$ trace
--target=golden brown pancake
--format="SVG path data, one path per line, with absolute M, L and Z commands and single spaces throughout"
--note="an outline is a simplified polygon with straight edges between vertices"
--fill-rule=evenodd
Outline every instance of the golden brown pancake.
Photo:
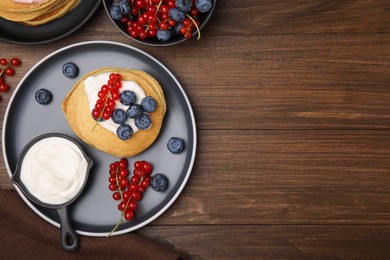
M 81 0 L 69 0 L 58 7 L 52 10 L 33 19 L 26 21 L 23 22 L 24 24 L 32 26 L 36 26 L 39 25 L 44 24 L 57 19 L 68 13 L 68 12 L 72 10 L 81 3 Z
M 24 3 L 19 3 L 12 0 L 1 0 L 0 3 L 0 10 L 9 12 L 26 13 L 42 10 L 47 7 L 59 2 L 63 2 L 65 0 L 45 0 L 41 3 L 30 3 L 32 4 Z
M 62 107 L 66 118 L 71 128 L 78 137 L 91 146 L 97 149 L 118 157 L 130 157 L 139 154 L 153 144 L 161 129 L 166 110 L 166 103 L 162 89 L 158 82 L 150 75 L 142 71 L 119 68 L 103 68 L 91 72 L 83 76 L 74 86 L 63 101 Z M 140 130 L 134 134 L 130 139 L 123 141 L 114 133 L 106 129 L 99 124 L 96 125 L 96 121 L 92 117 L 85 89 L 84 80 L 90 76 L 96 76 L 107 72 L 110 73 L 120 73 L 125 81 L 135 81 L 144 91 L 147 96 L 152 96 L 157 102 L 157 109 L 153 112 L 149 114 L 153 123 L 150 128 L 146 130 Z
M 22 23 L 26 25 L 35 26 L 47 23 L 61 17 L 67 13 L 72 10 L 81 3 L 81 0 L 46 0 L 41 3 L 35 3 L 31 4 L 14 2 L 13 0 L 0 0 L 0 16 L 8 20 Z

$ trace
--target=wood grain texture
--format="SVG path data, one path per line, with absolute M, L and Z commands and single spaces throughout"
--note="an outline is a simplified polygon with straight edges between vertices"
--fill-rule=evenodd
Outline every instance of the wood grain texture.
M 198 148 L 194 168 L 187 185 L 178 200 L 160 217 L 137 232 L 162 241 L 189 253 L 192 259 L 329 259 L 341 258 L 389 259 L 390 229 L 390 7 L 388 0 L 365 1 L 335 0 L 245 0 L 241 1 L 223 0 L 218 2 L 215 14 L 202 32 L 201 40 L 192 39 L 176 46 L 157 48 L 137 44 L 118 32 L 113 26 L 102 7 L 89 23 L 70 37 L 45 45 L 23 46 L 0 42 L 0 56 L 16 56 L 21 58 L 23 63 L 9 83 L 12 87 L 8 93 L 1 93 L 0 109 L 1 123 L 8 102 L 18 82 L 37 62 L 53 51 L 74 43 L 99 40 L 123 43 L 142 49 L 162 62 L 180 81 L 192 104 L 198 128 Z M 2 161 L 0 167 L 0 189 L 13 189 Z
M 143 235 L 155 238 L 165 239 L 168 245 L 181 249 L 189 248 L 190 259 L 357 259 L 388 259 L 388 246 L 390 242 L 390 228 L 386 225 L 363 226 L 335 225 L 279 225 L 275 226 L 263 225 L 245 225 L 233 226 L 173 226 L 153 227 L 149 226 L 139 231 Z

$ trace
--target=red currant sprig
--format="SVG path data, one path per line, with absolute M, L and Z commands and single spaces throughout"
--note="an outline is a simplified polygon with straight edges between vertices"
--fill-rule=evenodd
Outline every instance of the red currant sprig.
M 137 202 L 141 201 L 145 190 L 150 185 L 151 179 L 151 175 L 153 168 L 149 162 L 143 161 L 135 161 L 133 175 L 129 180 L 128 162 L 126 158 L 119 159 L 120 160 L 110 164 L 109 171 L 110 175 L 109 180 L 109 189 L 114 192 L 112 196 L 114 200 L 119 201 L 118 210 L 121 211 L 121 216 L 118 222 L 111 232 L 106 236 L 110 236 L 118 227 L 123 222 L 123 218 L 128 221 L 133 220 L 137 206 Z
M 9 90 L 9 86 L 6 82 L 5 80 L 5 76 L 13 76 L 15 73 L 15 68 L 13 67 L 17 67 L 20 66 L 21 62 L 18 58 L 13 58 L 9 61 L 5 58 L 0 58 L 0 92 L 6 92 Z
M 95 128 L 99 121 L 103 119 L 108 120 L 111 116 L 112 112 L 114 111 L 116 102 L 120 97 L 120 89 L 122 86 L 122 78 L 121 74 L 115 73 L 111 73 L 107 82 L 108 83 L 103 85 L 98 93 L 98 98 L 94 107 L 92 111 L 92 117 L 97 121 L 93 129 Z

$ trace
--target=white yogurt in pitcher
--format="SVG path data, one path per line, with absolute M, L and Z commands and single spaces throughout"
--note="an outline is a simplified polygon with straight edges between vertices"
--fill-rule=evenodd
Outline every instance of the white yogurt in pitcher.
M 20 178 L 27 190 L 35 197 L 42 202 L 49 204 L 63 204 L 73 199 L 79 192 L 82 188 L 86 178 L 88 167 L 88 163 L 80 148 L 73 142 L 64 138 L 58 137 L 49 137 L 43 139 L 32 145 L 25 155 L 21 167 Z

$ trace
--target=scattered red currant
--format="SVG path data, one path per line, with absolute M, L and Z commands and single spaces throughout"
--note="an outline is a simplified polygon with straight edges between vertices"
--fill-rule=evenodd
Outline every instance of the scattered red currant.
M 11 61 L 11 65 L 15 67 L 18 67 L 21 63 L 21 61 L 17 58 L 12 58 Z
M 0 92 L 6 92 L 9 90 L 9 86 L 6 82 L 5 77 L 8 76 L 10 77 L 14 75 L 15 74 L 15 70 L 14 67 L 20 66 L 21 62 L 18 58 L 12 58 L 10 62 L 6 58 L 2 57 L 4 58 L 0 58 Z
M 7 92 L 9 89 L 9 85 L 3 82 L 4 83 L 0 83 L 0 92 Z

